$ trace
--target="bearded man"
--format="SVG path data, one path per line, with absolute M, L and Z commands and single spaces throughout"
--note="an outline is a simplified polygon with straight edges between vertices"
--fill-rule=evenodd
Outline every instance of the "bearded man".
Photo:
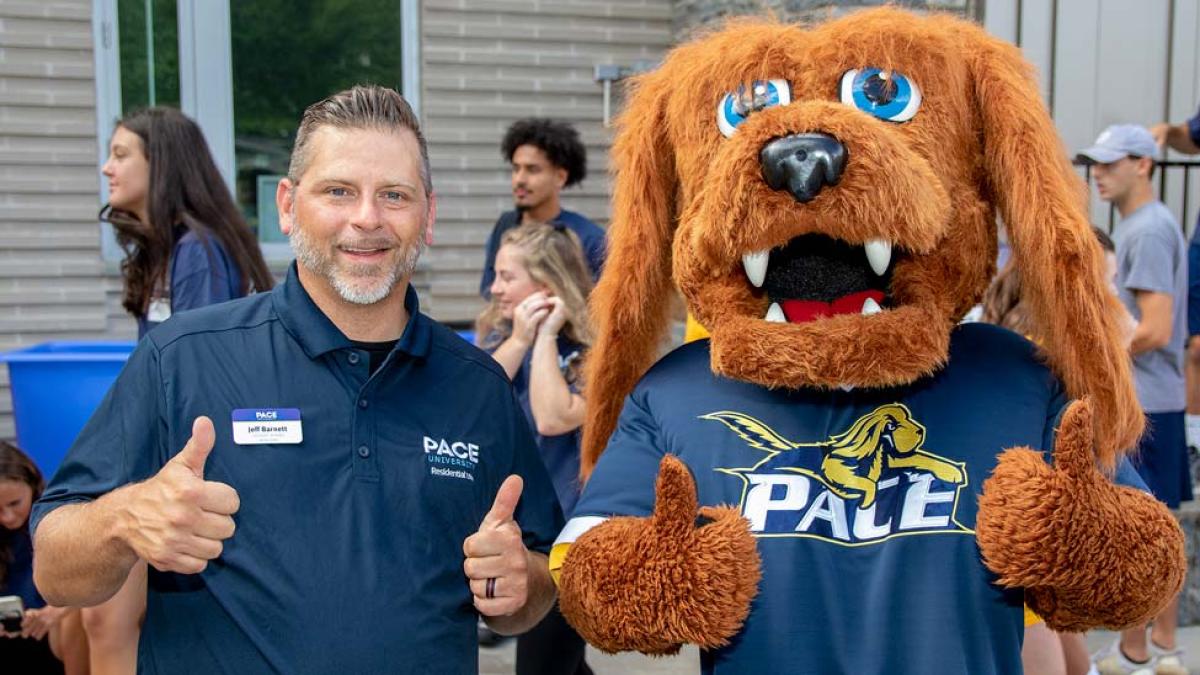
M 551 484 L 505 374 L 494 361 L 421 313 L 410 280 L 421 250 L 430 242 L 436 209 L 425 142 L 411 108 L 395 90 L 357 86 L 308 107 L 298 132 L 288 174 L 276 191 L 281 224 L 297 256 L 285 282 L 272 291 L 174 317 L 143 339 L 33 511 L 36 584 L 50 603 L 65 606 L 97 604 L 115 593 L 139 558 L 150 563 L 147 611 L 139 651 L 139 673 L 469 672 L 477 670 L 476 617 L 480 614 L 498 633 L 519 633 L 538 623 L 555 598 L 545 555 L 562 521 Z

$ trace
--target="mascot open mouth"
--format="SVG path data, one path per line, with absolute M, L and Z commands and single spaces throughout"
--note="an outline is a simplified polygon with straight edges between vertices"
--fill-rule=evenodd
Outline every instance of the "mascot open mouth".
M 881 239 L 872 240 L 864 245 L 855 245 L 845 241 L 818 234 L 806 234 L 792 239 L 784 246 L 743 255 L 743 267 L 751 284 L 766 294 L 769 304 L 765 319 L 770 322 L 802 323 L 821 318 L 844 314 L 875 314 L 889 303 L 893 260 L 893 251 L 891 243 Z

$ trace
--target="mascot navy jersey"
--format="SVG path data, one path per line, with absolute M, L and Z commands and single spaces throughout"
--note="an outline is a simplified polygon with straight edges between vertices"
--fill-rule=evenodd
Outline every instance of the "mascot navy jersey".
M 664 452 L 679 456 L 694 476 L 701 505 L 732 504 L 748 519 L 762 558 L 762 582 L 746 624 L 728 647 L 702 654 L 704 672 L 939 672 L 1018 673 L 1022 628 L 1022 591 L 1000 589 L 980 559 L 974 535 L 977 495 L 1005 447 L 1052 448 L 1055 424 L 1068 401 L 1057 379 L 1037 359 L 1032 344 L 1011 332 L 984 324 L 963 325 L 953 333 L 949 365 L 936 374 L 903 388 L 846 391 L 774 390 L 712 374 L 707 340 L 681 347 L 654 366 L 626 401 L 617 428 L 559 542 L 567 544 L 588 528 L 613 515 L 647 516 L 653 511 L 655 474 Z M 1117 481 L 1135 483 L 1124 466 Z

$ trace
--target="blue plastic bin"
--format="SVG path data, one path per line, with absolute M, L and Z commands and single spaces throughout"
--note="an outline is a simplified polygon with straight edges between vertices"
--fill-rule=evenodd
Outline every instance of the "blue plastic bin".
M 0 362 L 7 362 L 9 371 L 18 445 L 32 457 L 47 478 L 53 475 L 73 441 L 102 400 L 134 348 L 135 342 L 50 342 L 0 354 Z

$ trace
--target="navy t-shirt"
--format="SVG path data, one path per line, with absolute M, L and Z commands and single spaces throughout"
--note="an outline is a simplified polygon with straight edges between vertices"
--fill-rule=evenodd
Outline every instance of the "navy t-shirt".
M 1192 234 L 1188 250 L 1188 310 L 1187 314 L 1188 336 L 1200 335 L 1200 216 Z M 1190 138 L 1195 145 L 1200 146 L 1200 109 L 1196 114 L 1187 121 L 1187 127 Z
M 579 496 L 580 448 L 581 427 L 561 435 L 545 436 L 538 433 L 530 402 L 530 385 L 529 374 L 532 356 L 532 348 L 513 377 L 513 388 L 531 427 L 543 461 L 553 483 L 564 515 L 569 517 Z M 557 343 L 559 367 L 565 378 L 573 367 L 578 368 L 578 362 L 582 357 L 581 346 L 560 334 Z M 580 393 L 576 384 L 568 381 L 568 387 L 572 393 Z
M 0 527 L 0 551 L 8 550 L 11 559 L 8 563 L 4 578 L 0 583 L 0 596 L 13 595 L 20 596 L 26 609 L 35 609 L 43 607 L 46 603 L 35 587 L 33 581 L 32 557 L 33 551 L 28 527 L 22 527 L 16 530 L 10 530 Z
M 961 325 L 952 336 L 949 366 L 903 389 L 775 390 L 711 374 L 708 340 L 682 346 L 653 367 L 626 400 L 617 427 L 561 537 L 564 544 L 610 515 L 650 515 L 659 463 L 665 453 L 675 454 L 691 469 L 702 505 L 733 504 L 750 521 L 762 559 L 763 576 L 746 624 L 727 647 L 701 653 L 705 673 L 1019 673 L 1023 630 L 1022 591 L 1001 589 L 981 561 L 974 534 L 978 495 L 1003 449 L 1019 446 L 1051 449 L 1055 427 L 1067 401 L 1061 385 L 1036 358 L 1032 344 L 1009 331 L 984 324 Z M 1139 485 L 1126 463 L 1121 478 Z
M 180 315 L 146 335 L 33 509 L 32 525 L 61 504 L 91 501 L 117 487 L 152 476 L 187 443 L 194 417 L 207 414 L 215 424 L 216 442 L 205 468 L 205 479 L 230 484 L 241 496 L 236 535 L 224 542 L 224 552 L 198 576 L 150 572 L 146 616 L 138 649 L 141 673 L 463 673 L 477 670 L 476 614 L 463 568 L 463 540 L 477 530 L 505 476 L 515 473 L 524 477 L 524 494 L 515 516 L 529 548 L 546 552 L 562 521 L 553 490 L 505 372 L 488 356 L 421 313 L 410 286 L 404 303 L 412 318 L 383 365 L 372 375 L 367 352 L 356 348 L 316 306 L 300 284 L 294 265 L 285 282 L 273 291 Z M 294 436 L 251 445 L 244 434 L 273 432 L 290 421 Z
M 158 299 L 169 308 L 170 315 L 238 298 L 244 295 L 241 289 L 241 273 L 217 237 L 212 235 L 202 238 L 193 231 L 189 229 L 174 245 L 170 259 L 168 271 L 169 283 L 169 297 Z M 161 323 L 156 314 L 138 317 L 139 340 L 148 331 Z
M 605 231 L 592 221 L 580 214 L 564 209 L 548 223 L 564 225 L 575 233 L 581 243 L 587 264 L 594 280 L 598 279 L 603 266 L 606 254 Z M 507 231 L 520 225 L 520 216 L 519 211 L 513 210 L 501 214 L 487 240 L 484 266 L 480 284 L 480 294 L 486 301 L 491 299 L 490 289 L 495 277 L 494 264 L 501 240 Z

